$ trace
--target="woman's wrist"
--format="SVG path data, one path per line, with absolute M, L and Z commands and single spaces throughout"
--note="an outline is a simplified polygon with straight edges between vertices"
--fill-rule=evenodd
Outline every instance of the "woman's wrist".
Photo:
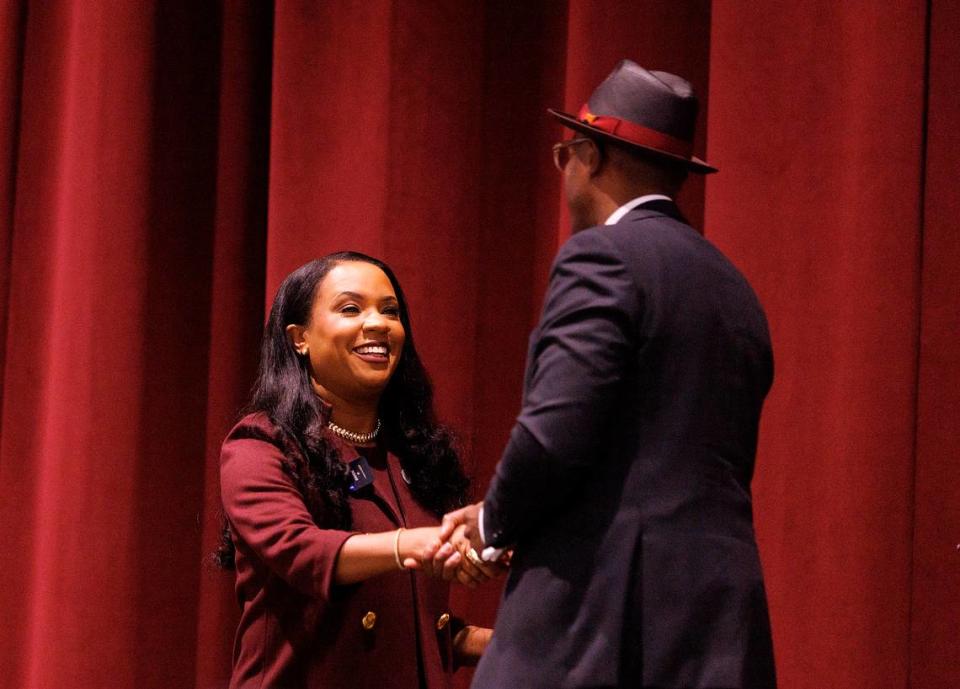
M 401 567 L 406 559 L 404 554 L 416 540 L 410 538 L 411 531 L 402 528 L 398 544 L 398 530 L 370 533 L 362 533 L 354 534 L 345 540 L 337 556 L 334 573 L 334 581 L 338 584 L 353 584 L 383 574 L 397 572 L 398 546 Z
M 405 558 L 401 556 L 401 549 L 400 542 L 401 536 L 405 529 L 401 527 L 396 530 L 394 540 L 394 546 L 393 550 L 395 562 L 398 570 L 404 570 L 403 562 Z

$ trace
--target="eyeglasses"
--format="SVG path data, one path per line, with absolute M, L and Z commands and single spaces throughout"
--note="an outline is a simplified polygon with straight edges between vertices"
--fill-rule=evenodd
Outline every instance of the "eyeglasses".
M 570 147 L 580 143 L 589 142 L 593 143 L 591 139 L 585 137 L 575 138 L 555 144 L 552 146 L 554 164 L 561 173 L 565 168 L 570 159 L 571 155 Z

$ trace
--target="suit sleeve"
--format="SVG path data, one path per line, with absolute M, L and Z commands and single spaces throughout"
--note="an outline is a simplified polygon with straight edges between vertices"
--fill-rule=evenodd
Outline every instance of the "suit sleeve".
M 571 493 L 596 461 L 596 447 L 623 376 L 628 357 L 635 345 L 636 327 L 642 308 L 640 293 L 610 241 L 599 230 L 585 230 L 566 242 L 553 267 L 538 334 L 531 346 L 522 409 L 484 501 L 483 529 L 489 545 L 501 547 L 514 543 L 524 531 L 548 515 Z
M 278 446 L 264 439 L 231 435 L 224 443 L 221 453 L 221 489 L 224 511 L 235 536 L 272 571 L 300 592 L 319 599 L 328 599 L 333 586 L 333 576 L 339 551 L 352 532 L 319 528 L 306 508 L 302 496 L 282 467 L 283 454 Z

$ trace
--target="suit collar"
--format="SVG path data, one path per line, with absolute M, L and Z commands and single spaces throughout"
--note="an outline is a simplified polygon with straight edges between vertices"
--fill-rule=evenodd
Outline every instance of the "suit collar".
M 685 224 L 689 224 L 676 205 L 672 200 L 656 199 L 640 204 L 627 213 L 624 219 L 632 219 L 637 215 L 644 212 L 656 212 L 681 222 Z
M 631 211 L 635 208 L 657 200 L 664 200 L 669 201 L 671 197 L 661 194 L 647 194 L 633 198 L 620 206 L 605 220 L 603 224 L 608 225 L 613 225 L 617 223 Z

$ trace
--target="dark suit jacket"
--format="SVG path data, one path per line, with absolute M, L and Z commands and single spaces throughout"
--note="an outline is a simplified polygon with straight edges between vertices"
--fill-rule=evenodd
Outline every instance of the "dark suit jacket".
M 771 689 L 775 682 L 767 606 L 753 527 L 750 489 L 761 406 L 772 381 L 772 354 L 765 316 L 752 289 L 734 266 L 709 242 L 683 222 L 672 203 L 635 209 L 616 225 L 594 227 L 576 234 L 562 247 L 553 267 L 541 322 L 531 338 L 522 409 L 484 502 L 484 529 L 489 545 L 516 547 L 491 644 L 476 672 L 473 688 L 644 687 L 663 689 Z
M 388 687 L 442 689 L 451 686 L 451 625 L 447 609 L 449 585 L 420 574 L 393 572 L 349 587 L 333 584 L 333 574 L 339 549 L 352 532 L 317 527 L 304 504 L 303 497 L 281 465 L 284 454 L 291 451 L 276 427 L 261 413 L 244 417 L 231 431 L 221 449 L 221 484 L 223 504 L 236 548 L 236 594 L 242 609 L 234 650 L 234 667 L 229 689 L 384 689 Z M 437 519 L 418 504 L 402 478 L 398 458 L 381 451 L 370 455 L 375 483 L 350 498 L 355 530 L 371 532 L 437 524 Z M 358 456 L 355 448 L 332 437 L 346 462 Z M 420 683 L 418 665 L 422 663 L 425 685 Z

